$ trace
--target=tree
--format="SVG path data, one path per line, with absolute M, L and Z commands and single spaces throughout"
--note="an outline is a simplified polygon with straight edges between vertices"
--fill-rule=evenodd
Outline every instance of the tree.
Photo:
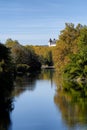
M 53 47 L 49 48 L 51 47 L 45 46 L 33 46 L 35 52 L 38 56 L 39 60 L 40 61 L 42 65 L 53 65 Z
M 22 45 L 17 42 L 19 41 L 14 40 L 16 41 L 11 40 L 7 40 L 9 41 L 6 41 L 6 46 L 8 46 L 11 50 L 11 55 L 13 59 L 13 61 L 15 64 L 17 68 L 18 71 L 20 69 L 24 71 L 26 67 L 27 68 L 31 68 L 29 69 L 31 70 L 35 70 L 40 68 L 41 66 L 40 61 L 39 63 L 38 57 L 35 53 L 32 47 L 30 46 L 22 46 Z M 28 69 L 26 69 L 28 70 L 30 70 Z
M 10 54 L 10 50 L 2 44 L 0 42 L 0 71 L 3 72 L 7 72 L 11 70 L 11 66 L 12 64 Z
M 49 65 L 47 66 L 52 66 L 53 65 L 52 52 L 53 51 L 47 51 L 45 60 L 45 64 Z
M 78 80 L 79 78 L 79 81 L 83 79 L 85 80 L 86 77 L 87 79 L 87 28 L 85 25 L 80 31 L 80 35 L 78 39 L 78 49 L 79 47 L 78 52 L 77 54 L 72 54 L 70 57 L 70 62 L 66 67 L 64 73 L 64 75 L 68 76 L 67 77 L 67 78 L 74 79 Z
M 54 50 L 53 57 L 54 63 L 56 67 L 59 71 L 63 71 L 63 69 L 68 62 L 69 64 L 70 58 L 68 57 L 72 54 L 76 54 L 78 51 L 78 39 L 80 35 L 80 32 L 83 27 L 79 24 L 75 27 L 74 24 L 70 23 L 66 23 L 65 25 L 65 29 L 61 31 L 59 38 L 58 42 L 57 40 L 57 45 Z

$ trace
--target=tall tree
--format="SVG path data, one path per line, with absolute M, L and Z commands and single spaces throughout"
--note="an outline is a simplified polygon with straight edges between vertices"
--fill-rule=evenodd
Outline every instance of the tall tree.
M 11 67 L 11 63 L 10 50 L 2 44 L 0 42 L 0 71 L 5 72 L 6 72 L 10 71 Z
M 55 49 L 55 52 L 53 53 L 53 57 L 55 65 L 58 69 L 60 71 L 61 69 L 62 71 L 64 67 L 69 61 L 69 55 L 74 53 L 75 54 L 77 53 L 78 49 L 78 43 L 77 45 L 78 41 L 78 37 L 80 36 L 80 31 L 82 28 L 82 27 L 79 23 L 75 28 L 74 24 L 70 23 L 66 23 L 65 25 L 65 29 L 61 31 L 59 38 L 58 42 L 57 40 L 57 45 Z
M 80 80 L 87 78 L 87 28 L 85 25 L 80 31 L 80 35 L 78 39 L 78 49 L 79 47 L 77 54 L 72 54 L 70 58 L 70 62 L 66 67 L 64 73 L 68 78 L 75 79 L 73 78 L 77 79 L 81 79 Z

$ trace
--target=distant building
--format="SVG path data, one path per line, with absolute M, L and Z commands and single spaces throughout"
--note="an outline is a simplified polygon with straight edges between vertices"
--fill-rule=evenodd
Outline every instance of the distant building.
M 56 46 L 56 41 L 58 40 L 54 39 L 52 41 L 51 37 L 48 43 L 48 46 L 51 47 L 52 46 Z

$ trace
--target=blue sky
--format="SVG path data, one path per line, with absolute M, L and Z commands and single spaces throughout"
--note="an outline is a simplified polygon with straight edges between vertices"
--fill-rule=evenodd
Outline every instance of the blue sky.
M 74 23 L 76 26 L 79 22 L 80 23 L 83 25 L 87 25 L 87 0 L 45 0 L 0 0 L 0 42 L 4 43 L 8 38 L 10 38 L 14 40 L 18 40 L 21 44 L 26 45 L 26 44 L 33 45 L 47 45 L 50 38 L 58 38 L 59 35 L 61 30 L 64 29 L 66 21 L 68 23 Z

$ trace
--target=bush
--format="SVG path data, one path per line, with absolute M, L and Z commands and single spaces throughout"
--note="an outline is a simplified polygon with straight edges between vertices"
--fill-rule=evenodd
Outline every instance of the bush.
M 30 66 L 26 64 L 18 64 L 17 67 L 17 72 L 24 73 L 29 72 Z

